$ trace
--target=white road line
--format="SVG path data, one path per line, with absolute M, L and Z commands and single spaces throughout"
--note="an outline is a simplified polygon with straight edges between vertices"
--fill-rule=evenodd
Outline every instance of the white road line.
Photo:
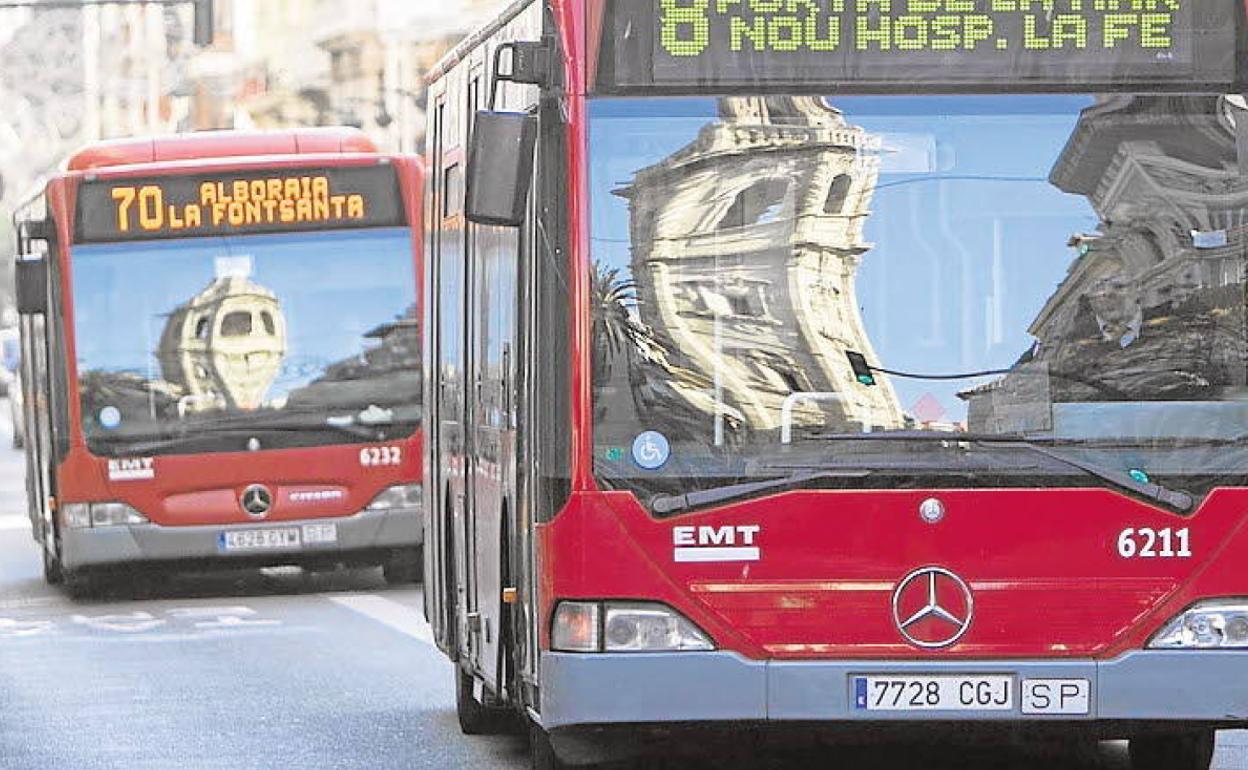
M 58 602 L 57 597 L 47 596 L 38 596 L 36 597 L 26 597 L 8 598 L 0 599 L 0 611 L 15 610 L 36 607 L 47 606 Z
M 28 518 L 24 517 L 15 517 L 7 516 L 5 517 L 0 517 L 0 531 L 17 531 L 30 528 L 30 522 Z
M 352 610 L 429 645 L 433 645 L 434 641 L 431 629 L 425 620 L 422 613 L 403 604 L 377 595 L 361 594 L 337 594 L 325 596 L 332 602 Z

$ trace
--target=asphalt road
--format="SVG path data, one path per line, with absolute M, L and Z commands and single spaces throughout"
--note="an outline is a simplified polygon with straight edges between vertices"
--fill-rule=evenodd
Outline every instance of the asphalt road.
M 429 643 L 418 589 L 388 589 L 375 569 L 306 576 L 298 570 L 152 576 L 91 601 L 75 601 L 42 583 L 37 549 L 29 537 L 25 516 L 22 457 L 8 448 L 7 425 L 0 424 L 0 769 L 27 770 L 195 770 L 446 769 L 501 770 L 528 767 L 525 740 L 513 736 L 468 738 L 460 735 L 454 715 L 451 667 Z M 663 768 L 728 769 L 852 768 L 866 770 L 974 770 L 1030 768 L 1049 770 L 1127 770 L 1123 746 L 1108 743 L 1092 753 L 1076 753 L 1065 747 L 985 747 L 972 752 L 946 745 L 851 749 L 829 746 L 761 749 L 743 745 L 706 747 L 700 758 L 665 762 Z M 1216 766 L 1220 770 L 1248 770 L 1248 735 L 1224 735 Z

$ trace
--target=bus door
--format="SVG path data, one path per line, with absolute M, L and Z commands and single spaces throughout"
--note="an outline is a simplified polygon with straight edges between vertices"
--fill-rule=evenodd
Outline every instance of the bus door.
M 471 400 L 469 431 L 471 523 L 473 535 L 473 565 L 474 615 L 471 630 L 475 637 L 478 669 L 490 690 L 500 697 L 508 688 L 508 651 L 516 646 L 509 636 L 513 630 L 504 595 L 505 589 L 516 586 L 512 577 L 518 571 L 513 546 L 517 537 L 517 499 L 516 414 L 521 233 L 519 228 L 469 225 L 475 236 L 470 241 L 471 287 L 469 333 Z M 474 78 L 469 89 L 470 114 L 474 115 L 482 102 L 484 78 Z M 513 103 L 501 109 L 517 109 Z
M 19 315 L 21 346 L 20 376 L 23 400 L 23 422 L 27 466 L 26 487 L 33 536 L 43 544 L 53 544 L 47 535 L 54 532 L 53 509 L 49 502 L 55 493 L 53 464 L 57 456 L 52 428 L 54 398 L 51 362 L 54 354 L 50 329 L 55 328 L 49 316 L 54 306 L 49 288 L 55 267 L 51 248 L 39 255 L 27 231 L 27 224 L 19 226 L 18 259 L 43 259 L 47 266 L 48 283 L 41 287 L 46 312 L 24 312 Z
M 427 421 L 430 432 L 426 440 L 437 444 L 433 456 L 441 458 L 427 467 L 425 483 L 430 485 L 431 503 L 428 516 L 432 526 L 426 542 L 426 553 L 434 556 L 430 571 L 437 581 L 425 590 L 435 595 L 432 619 L 438 644 L 453 658 L 458 660 L 465 635 L 466 611 L 466 542 L 464 530 L 465 388 L 464 306 L 466 284 L 464 222 L 461 210 L 462 190 L 447 189 L 454 181 L 459 150 L 456 129 L 458 115 L 454 94 L 442 94 L 434 101 L 431 180 L 430 302 L 433 311 L 431 340 L 432 410 Z

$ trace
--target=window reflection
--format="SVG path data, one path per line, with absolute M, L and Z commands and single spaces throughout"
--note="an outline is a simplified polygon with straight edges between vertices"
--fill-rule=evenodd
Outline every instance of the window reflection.
M 1248 423 L 1248 355 L 1244 298 L 1247 188 L 1240 173 L 1232 116 L 1219 96 L 1117 96 L 838 97 L 734 97 L 719 99 L 615 99 L 596 102 L 591 111 L 595 432 L 599 458 L 620 458 L 613 473 L 636 474 L 626 450 L 643 431 L 658 430 L 672 442 L 676 469 L 735 466 L 789 444 L 840 434 L 933 431 L 1115 440 L 1127 447 L 1175 437 L 1226 438 Z M 864 377 L 850 366 L 851 354 L 861 354 L 875 369 Z
M 84 429 L 93 451 L 114 456 L 171 436 L 208 436 L 214 428 L 247 428 L 270 446 L 354 442 L 366 437 L 359 426 L 414 429 L 419 416 L 420 345 L 410 235 L 406 229 L 389 229 L 86 246 L 76 248 L 74 282 L 93 290 L 78 292 L 75 324 Z M 167 448 L 171 451 L 207 451 L 198 446 Z M 281 415 L 300 415 L 297 425 Z

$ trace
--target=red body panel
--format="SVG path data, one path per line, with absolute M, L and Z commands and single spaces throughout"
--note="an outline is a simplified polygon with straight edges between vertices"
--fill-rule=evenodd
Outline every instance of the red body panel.
M 128 481 L 109 481 L 109 460 L 89 453 L 82 433 L 74 334 L 73 247 L 58 250 L 68 366 L 70 451 L 57 470 L 59 502 L 121 501 L 136 507 L 158 525 L 177 526 L 248 523 L 238 503 L 243 488 L 256 482 L 271 485 L 276 495 L 270 521 L 346 516 L 359 512 L 379 493 L 390 485 L 421 481 L 421 433 L 384 444 L 401 447 L 402 461 L 396 465 L 364 467 L 360 459 L 360 444 L 236 453 L 171 455 L 152 458 L 154 478 Z M 422 160 L 411 156 L 389 157 L 366 154 L 376 150 L 369 138 L 355 130 L 331 129 L 272 133 L 219 132 L 167 138 L 103 143 L 84 150 L 71 160 L 72 171 L 49 182 L 47 193 L 49 210 L 56 223 L 59 244 L 73 244 L 76 189 L 86 175 L 98 178 L 148 177 L 210 168 L 219 172 L 306 167 L 341 167 L 390 163 L 396 166 L 412 238 L 412 256 L 417 283 L 414 296 L 421 297 Z M 291 492 L 331 492 L 320 499 L 291 498 Z
M 275 502 L 265 521 L 276 522 L 354 515 L 389 485 L 417 482 L 421 477 L 420 433 L 411 438 L 387 444 L 402 447 L 403 459 L 401 465 L 363 468 L 359 459 L 360 445 L 345 445 L 246 453 L 193 454 L 152 457 L 154 477 L 148 480 L 109 481 L 108 461 L 91 455 L 84 446 L 75 446 L 59 470 L 62 502 L 122 501 L 138 509 L 156 524 L 167 526 L 212 525 L 254 523 L 238 504 L 245 487 L 260 482 L 272 488 Z M 297 492 L 331 494 L 300 498 Z
M 1168 619 L 1200 597 L 1248 595 L 1248 574 L 1233 567 L 1248 556 L 1244 490 L 1215 491 L 1193 518 L 1181 518 L 1107 490 L 1005 490 L 796 492 L 665 520 L 654 520 L 629 493 L 583 493 L 544 532 L 553 592 L 560 597 L 647 599 L 666 601 L 708 630 L 720 646 L 753 658 L 907 658 L 933 655 L 970 658 L 1107 657 L 1141 646 Z M 933 653 L 904 640 L 893 617 L 892 596 L 902 578 L 927 565 L 948 568 L 969 583 L 975 602 L 974 619 L 967 634 L 950 648 Z M 673 556 L 675 527 L 758 526 L 759 561 L 734 563 L 676 563 Z M 1122 558 L 1116 541 L 1124 528 L 1191 528 L 1192 558 Z M 949 509 L 945 521 L 932 525 L 919 518 L 918 506 L 927 496 L 941 499 Z
M 69 171 L 85 171 L 102 168 L 183 160 L 202 160 L 216 158 L 306 155 L 313 154 L 376 153 L 379 149 L 363 132 L 356 129 L 327 128 L 280 132 L 239 132 L 235 131 L 205 132 L 149 138 L 122 139 L 97 143 L 76 153 L 66 162 Z

